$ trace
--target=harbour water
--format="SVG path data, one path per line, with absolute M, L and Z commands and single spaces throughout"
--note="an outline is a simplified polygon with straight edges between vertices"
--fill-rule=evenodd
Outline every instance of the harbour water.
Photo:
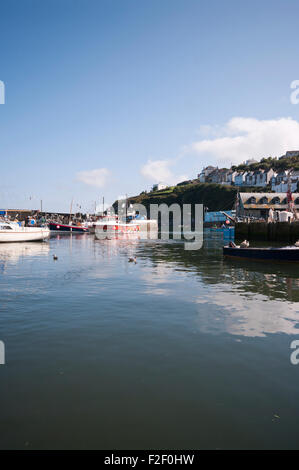
M 0 245 L 0 339 L 5 343 L 6 363 L 0 366 L 0 448 L 11 449 L 241 449 L 299 448 L 298 420 L 299 416 L 299 365 L 290 364 L 291 342 L 299 339 L 299 267 L 293 266 L 222 260 L 222 240 L 206 239 L 202 251 L 185 251 L 183 243 L 176 241 L 96 240 L 85 234 L 72 236 L 57 235 L 47 243 L 8 245 Z M 136 256 L 137 264 L 128 262 L 129 256 Z

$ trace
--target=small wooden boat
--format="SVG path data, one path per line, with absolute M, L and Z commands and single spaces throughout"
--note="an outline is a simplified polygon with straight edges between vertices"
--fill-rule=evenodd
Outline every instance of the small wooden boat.
M 242 259 L 258 261 L 264 261 L 287 262 L 299 262 L 299 247 L 294 246 L 290 246 L 278 248 L 274 247 L 264 248 L 244 248 L 236 247 L 227 246 L 223 247 L 223 256 L 233 259 Z

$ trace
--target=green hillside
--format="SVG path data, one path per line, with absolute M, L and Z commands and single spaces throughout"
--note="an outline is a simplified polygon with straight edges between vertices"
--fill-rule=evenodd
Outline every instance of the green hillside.
M 231 210 L 233 207 L 236 199 L 237 189 L 235 186 L 231 186 L 218 184 L 193 182 L 193 183 L 170 187 L 165 190 L 162 190 L 148 193 L 144 192 L 137 196 L 128 198 L 128 203 L 139 203 L 148 208 L 150 204 L 160 204 L 165 203 L 169 205 L 176 203 L 180 205 L 187 204 L 202 204 L 211 211 L 227 210 Z M 246 188 L 246 192 L 258 192 L 256 188 Z
M 238 171 L 253 171 L 261 169 L 267 170 L 271 168 L 277 172 L 289 169 L 292 169 L 299 172 L 299 156 L 292 156 L 294 157 L 279 158 L 281 159 L 271 157 L 262 159 L 258 162 L 247 165 L 241 164 L 237 166 L 233 166 L 232 169 Z

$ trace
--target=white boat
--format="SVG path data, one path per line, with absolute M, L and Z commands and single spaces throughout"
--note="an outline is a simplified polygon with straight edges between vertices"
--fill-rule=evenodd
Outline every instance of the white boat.
M 106 216 L 96 223 L 95 224 L 95 232 L 96 238 L 102 238 L 103 234 L 110 233 L 124 234 L 131 233 L 138 233 L 140 230 L 140 224 L 136 223 L 136 221 L 130 221 L 129 223 L 120 221 L 117 215 L 111 216 Z
M 94 227 L 95 237 L 98 239 L 105 239 L 108 234 L 108 236 L 115 235 L 119 236 L 130 235 L 140 235 L 140 238 L 149 238 L 156 239 L 158 235 L 158 225 L 156 220 L 151 220 L 143 218 L 125 218 L 125 220 L 121 220 L 117 215 L 112 215 L 108 216 L 104 216 L 101 220 L 94 223 Z
M 4 221 L 0 221 L 0 243 L 15 242 L 43 241 L 50 237 L 50 231 L 48 227 L 21 227 L 18 223 L 14 222 Z

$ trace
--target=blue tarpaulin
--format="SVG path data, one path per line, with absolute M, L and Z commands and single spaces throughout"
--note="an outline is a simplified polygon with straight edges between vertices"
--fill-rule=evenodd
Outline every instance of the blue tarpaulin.
M 219 211 L 217 212 L 206 212 L 205 214 L 204 221 L 207 222 L 224 222 L 227 218 L 223 213 Z M 233 216 L 235 213 L 235 211 L 225 211 L 227 215 Z

